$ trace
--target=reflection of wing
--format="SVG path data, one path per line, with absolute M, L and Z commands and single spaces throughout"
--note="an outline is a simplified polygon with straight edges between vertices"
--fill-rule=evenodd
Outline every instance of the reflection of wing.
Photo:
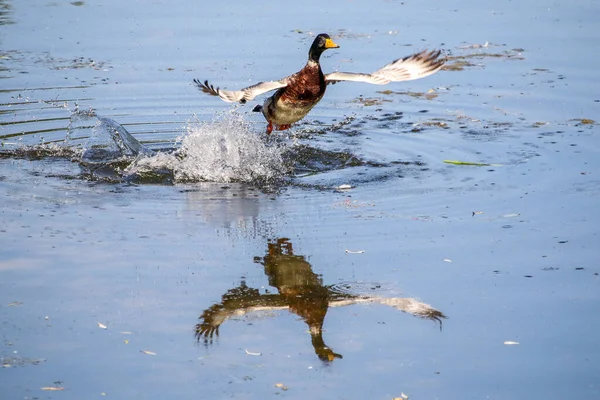
M 258 299 L 253 299 L 236 305 L 236 307 L 227 307 L 217 303 L 205 311 L 200 318 L 202 322 L 196 326 L 196 333 L 198 340 L 202 336 L 206 338 L 212 337 L 215 332 L 218 336 L 218 329 L 220 325 L 232 316 L 242 316 L 256 312 L 289 310 L 290 307 L 287 301 L 278 295 L 263 295 Z M 332 293 L 328 305 L 330 307 L 342 307 L 357 304 L 374 303 L 386 305 L 418 317 L 437 321 L 441 323 L 441 320 L 447 318 L 442 312 L 425 303 L 423 303 L 413 298 L 392 298 L 361 296 L 355 296 L 348 294 Z
M 441 319 L 447 318 L 443 313 L 427 304 L 419 301 L 413 298 L 375 298 L 377 297 L 371 299 L 377 303 L 390 306 L 398 310 L 403 311 L 418 317 L 435 320 L 441 323 Z
M 396 309 L 413 315 L 419 317 L 437 321 L 441 324 L 441 320 L 447 318 L 442 312 L 432 307 L 413 298 L 390 298 L 378 297 L 360 296 L 355 298 L 335 300 L 329 303 L 329 307 L 339 307 L 362 303 L 376 303 L 390 306 Z
M 283 87 L 287 86 L 288 78 L 283 78 L 282 80 L 276 81 L 261 82 L 252 86 L 236 91 L 224 90 L 217 87 L 216 89 L 206 80 L 203 82 L 194 78 L 194 82 L 202 92 L 219 97 L 227 102 L 236 102 L 245 103 L 250 100 L 263 93 Z
M 225 299 L 223 303 L 213 305 L 204 311 L 200 317 L 200 321 L 195 328 L 195 336 L 198 341 L 203 338 L 205 342 L 212 341 L 213 336 L 219 336 L 219 327 L 228 319 L 235 316 L 241 316 L 255 312 L 289 309 L 289 306 L 282 301 L 278 294 L 252 296 L 252 293 L 247 293 L 248 297 L 241 296 L 237 299 L 235 296 Z
M 210 338 L 211 342 L 214 335 L 219 335 L 219 327 L 224 321 L 230 317 L 230 313 L 220 304 L 216 304 L 204 311 L 200 318 L 202 323 L 197 324 L 195 328 L 195 335 L 198 341 L 203 337 L 206 343 Z
M 407 81 L 422 78 L 432 74 L 440 70 L 444 64 L 445 59 L 440 57 L 442 51 L 423 51 L 404 58 L 399 59 L 392 62 L 371 74 L 357 73 L 335 72 L 327 74 L 325 76 L 327 83 L 335 83 L 341 81 L 353 81 L 381 85 L 396 81 Z

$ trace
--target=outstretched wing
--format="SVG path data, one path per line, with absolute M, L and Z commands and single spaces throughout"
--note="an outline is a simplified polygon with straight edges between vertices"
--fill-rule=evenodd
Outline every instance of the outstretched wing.
M 335 72 L 325 75 L 326 83 L 335 83 L 341 81 L 349 81 L 362 82 L 380 85 L 386 84 L 395 81 L 407 81 L 422 78 L 435 73 L 441 69 L 445 61 L 445 57 L 440 57 L 442 51 L 438 50 L 431 51 L 423 51 L 404 58 L 399 59 L 392 62 L 371 74 L 357 73 Z
M 217 89 L 206 80 L 202 82 L 194 78 L 194 82 L 202 92 L 207 93 L 211 95 L 218 96 L 226 102 L 236 102 L 245 103 L 250 100 L 263 93 L 287 86 L 288 78 L 285 78 L 278 81 L 261 82 L 255 85 L 236 91 L 224 90 L 217 87 Z

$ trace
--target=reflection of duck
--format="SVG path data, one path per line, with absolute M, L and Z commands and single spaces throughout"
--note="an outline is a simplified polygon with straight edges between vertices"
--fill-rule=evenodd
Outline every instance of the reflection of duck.
M 329 362 L 343 357 L 325 345 L 322 335 L 323 324 L 328 307 L 342 306 L 360 303 L 378 303 L 388 305 L 416 316 L 440 322 L 445 318 L 444 314 L 428 305 L 411 298 L 386 298 L 356 295 L 340 291 L 332 286 L 323 286 L 321 277 L 313 272 L 311 265 L 304 256 L 294 255 L 291 241 L 282 238 L 275 241 L 269 241 L 267 254 L 263 257 L 257 257 L 254 261 L 263 265 L 270 285 L 278 289 L 278 294 L 262 294 L 256 289 L 247 287 L 244 281 L 239 287 L 230 290 L 222 297 L 222 302 L 212 306 L 203 312 L 195 329 L 197 340 L 204 338 L 206 344 L 218 331 L 220 325 L 231 316 L 242 315 L 252 312 L 266 310 L 287 309 L 301 317 L 308 325 L 314 351 L 322 361 Z
M 301 317 L 308 325 L 314 349 L 320 359 L 326 361 L 331 361 L 335 358 L 342 358 L 342 356 L 335 353 L 325 345 L 322 335 L 322 327 L 329 303 L 331 293 L 328 288 L 323 286 L 322 279 L 312 271 L 311 264 L 307 262 L 304 256 L 294 255 L 292 245 L 287 239 L 279 239 L 275 242 L 268 243 L 268 253 L 262 260 L 270 285 L 277 288 L 283 301 L 288 304 L 290 311 Z
M 237 102 L 244 103 L 263 93 L 278 89 L 273 96 L 269 97 L 262 106 L 255 107 L 253 111 L 261 111 L 268 122 L 267 133 L 271 134 L 274 124 L 281 130 L 288 129 L 294 123 L 305 117 L 308 113 L 321 99 L 325 92 L 327 84 L 342 81 L 354 81 L 381 85 L 394 81 L 403 81 L 417 79 L 433 74 L 443 67 L 444 60 L 440 58 L 440 51 L 422 52 L 396 60 L 371 74 L 336 72 L 324 75 L 321 69 L 319 60 L 321 55 L 325 50 L 338 47 L 327 34 L 319 34 L 315 39 L 309 51 L 307 64 L 298 72 L 294 74 L 277 81 L 261 82 L 255 85 L 236 91 L 223 90 L 219 88 L 215 88 L 206 81 L 202 82 L 196 79 L 194 81 L 203 92 L 220 97 L 227 102 Z

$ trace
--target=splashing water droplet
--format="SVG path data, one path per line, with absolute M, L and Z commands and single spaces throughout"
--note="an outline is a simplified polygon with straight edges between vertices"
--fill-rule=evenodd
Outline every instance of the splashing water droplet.
M 253 132 L 240 114 L 232 111 L 219 116 L 215 121 L 189 123 L 186 135 L 181 138 L 181 146 L 174 154 L 158 154 L 138 159 L 128 170 L 129 174 L 143 174 L 148 172 L 167 169 L 172 171 L 175 182 L 195 182 L 199 181 L 226 182 L 269 183 L 280 180 L 291 171 L 284 161 L 285 143 L 274 138 Z

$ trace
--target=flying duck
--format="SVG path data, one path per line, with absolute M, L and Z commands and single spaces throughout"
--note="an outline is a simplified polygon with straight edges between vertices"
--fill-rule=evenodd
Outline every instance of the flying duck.
M 381 85 L 396 81 L 406 81 L 422 78 L 433 74 L 441 69 L 445 61 L 440 50 L 424 51 L 393 61 L 371 74 L 359 73 L 335 72 L 323 74 L 319 61 L 321 55 L 325 50 L 340 47 L 326 34 L 319 34 L 315 39 L 309 50 L 307 63 L 301 70 L 280 80 L 263 82 L 248 87 L 240 90 L 233 91 L 216 88 L 207 81 L 202 82 L 197 79 L 193 81 L 202 92 L 219 97 L 227 102 L 238 102 L 243 104 L 259 95 L 274 90 L 278 89 L 271 97 L 267 98 L 262 106 L 256 106 L 253 111 L 262 112 L 268 123 L 267 134 L 271 133 L 274 126 L 279 130 L 289 129 L 291 125 L 305 117 L 309 112 L 322 98 L 326 90 L 327 85 L 342 81 L 349 81 L 362 82 Z

